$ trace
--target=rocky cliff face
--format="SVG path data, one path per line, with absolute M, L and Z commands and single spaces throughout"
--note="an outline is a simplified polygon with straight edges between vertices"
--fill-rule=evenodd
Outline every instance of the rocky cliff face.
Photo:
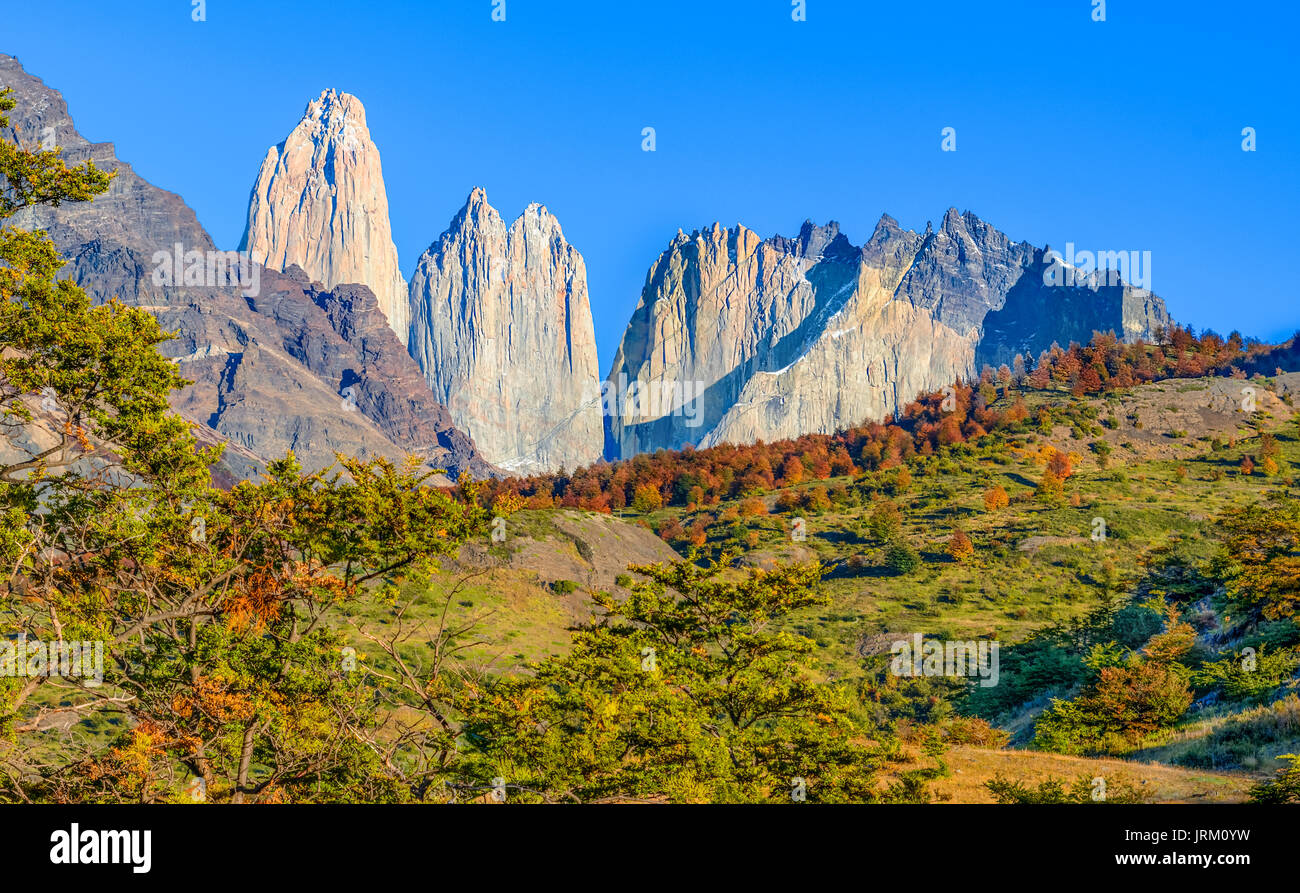
M 1014 243 L 977 217 L 951 209 L 938 227 L 917 235 L 884 215 L 866 244 L 857 249 L 831 224 L 822 228 L 806 222 L 796 239 L 762 239 L 743 227 L 679 234 L 650 270 L 642 296 L 605 383 L 616 408 L 606 416 L 606 454 L 611 457 L 690 444 L 701 446 L 825 433 L 895 413 L 918 394 L 975 374 L 984 363 L 1008 362 L 1016 352 L 1038 352 L 1055 342 L 1088 341 L 1093 330 L 1112 330 L 1131 341 L 1170 321 L 1159 297 L 1124 286 L 1069 288 L 1044 284 L 1044 252 L 1026 243 Z
M 247 225 L 241 246 L 253 259 L 279 271 L 295 264 L 328 288 L 347 283 L 368 285 L 399 340 L 405 343 L 408 329 L 406 284 L 400 272 L 396 248 L 392 239 L 387 200 L 378 150 L 372 141 L 361 101 L 349 94 L 328 89 L 308 105 L 302 119 L 282 144 L 269 148 L 251 192 Z
M 135 173 L 130 165 L 116 158 L 113 143 L 91 143 L 76 130 L 61 94 L 24 71 L 16 58 L 0 53 L 0 88 L 11 87 L 18 105 L 9 115 L 10 127 L 0 132 L 0 137 L 31 149 L 59 147 L 69 167 L 91 160 L 101 169 L 118 172 L 107 192 L 90 203 L 70 203 L 57 208 L 26 209 L 7 221 L 24 229 L 45 228 L 59 245 L 100 240 L 133 247 L 170 246 L 178 242 L 191 249 L 208 250 L 214 246 L 193 212 L 178 195 L 153 186 Z
M 1124 340 L 1151 339 L 1155 328 L 1171 326 L 1172 321 L 1162 300 L 1149 291 L 1122 284 L 1089 287 L 1045 286 L 1043 280 L 1049 268 L 1040 251 L 1034 256 L 1026 273 L 1007 293 L 1004 303 L 988 313 L 983 322 L 983 334 L 977 353 L 977 366 L 1010 364 L 1018 353 L 1035 357 L 1054 343 L 1065 346 L 1072 342 L 1089 343 L 1094 332 L 1113 332 Z
M 98 303 L 114 297 L 149 310 L 176 339 L 161 346 L 194 384 L 173 396 L 173 406 L 197 425 L 203 442 L 231 442 L 221 474 L 230 479 L 255 475 L 263 463 L 292 449 L 307 468 L 322 468 L 335 462 L 335 452 L 397 458 L 410 453 L 451 472 L 494 473 L 428 390 L 421 373 L 386 322 L 374 295 L 364 286 L 340 286 L 330 290 L 293 267 L 286 275 L 251 263 L 234 265 L 229 253 L 219 251 L 180 197 L 148 184 L 115 156 L 112 144 L 90 144 L 76 130 L 61 96 L 22 69 L 15 58 L 0 55 L 0 87 L 13 87 L 18 105 L 10 114 L 11 128 L 0 136 L 34 146 L 52 129 L 69 163 L 89 159 L 118 174 L 107 194 L 93 201 L 23 212 L 11 220 L 18 226 L 47 228 L 68 263 L 62 274 L 76 280 Z
M 566 241 L 558 221 L 542 205 L 532 204 L 509 226 L 477 188 L 440 238 L 421 256 L 411 280 L 409 351 L 418 362 L 437 400 L 447 405 L 457 426 L 470 434 L 487 461 L 517 473 L 576 467 L 601 458 L 602 426 L 595 341 L 583 257 Z

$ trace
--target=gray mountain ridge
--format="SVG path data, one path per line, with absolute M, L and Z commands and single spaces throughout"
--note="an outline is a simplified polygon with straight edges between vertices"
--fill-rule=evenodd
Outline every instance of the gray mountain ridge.
M 761 238 L 743 226 L 679 233 L 650 269 L 642 295 L 607 376 L 608 388 L 636 386 L 641 393 L 665 394 L 678 382 L 694 382 L 703 395 L 690 412 L 633 406 L 634 415 L 607 414 L 605 455 L 610 459 L 658 449 L 748 442 L 831 432 L 864 422 L 889 418 L 918 395 L 973 376 L 985 365 L 1009 364 L 1016 354 L 1036 355 L 1053 344 L 1088 343 L 1094 331 L 1113 332 L 1126 341 L 1152 337 L 1157 328 L 1172 324 L 1162 299 L 1123 283 L 1096 287 L 1047 285 L 1045 249 L 1010 239 L 972 213 L 953 210 L 921 234 L 906 230 L 885 213 L 862 248 L 853 247 L 834 222 L 821 227 L 806 221 L 796 238 Z

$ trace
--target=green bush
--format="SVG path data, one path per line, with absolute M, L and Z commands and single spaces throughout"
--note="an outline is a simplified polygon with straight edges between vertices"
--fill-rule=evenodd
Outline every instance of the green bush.
M 904 542 L 894 542 L 885 551 L 884 560 L 885 566 L 898 575 L 909 575 L 918 569 L 921 563 L 921 558 L 916 549 Z
M 1163 616 L 1152 607 L 1143 603 L 1134 603 L 1123 608 L 1115 614 L 1112 626 L 1116 641 L 1130 649 L 1136 649 L 1146 643 L 1150 638 L 1161 630 L 1163 623 Z
M 877 503 L 872 509 L 868 515 L 866 523 L 866 530 L 869 535 L 881 541 L 887 541 L 895 538 L 900 531 L 902 523 L 902 516 L 896 504 L 891 501 L 885 500 Z
M 1074 701 L 1055 699 L 1035 724 L 1034 744 L 1041 749 L 1076 754 L 1123 753 L 1139 745 L 1154 734 L 1171 728 L 1193 702 L 1183 667 L 1155 661 L 1139 661 L 1135 659 L 1126 667 L 1103 667 L 1096 682 Z
M 1300 665 L 1300 653 L 1289 649 L 1270 651 L 1262 645 L 1256 654 L 1230 654 L 1217 661 L 1203 665 L 1195 674 L 1194 680 L 1198 689 L 1222 688 L 1223 694 L 1234 700 L 1246 700 L 1258 704 L 1268 701 L 1279 686 L 1291 677 Z
M 1083 773 L 1067 787 L 1064 779 L 1050 778 L 1033 787 L 1028 786 L 1021 782 L 1005 779 L 999 775 L 984 784 L 1000 804 L 1076 804 L 1099 803 L 1126 804 L 1143 802 L 1146 797 L 1145 793 L 1125 779 L 1106 780 L 1103 776 L 1093 780 Z
M 1284 754 L 1279 758 L 1288 761 L 1288 766 L 1281 770 L 1277 779 L 1260 783 L 1251 789 L 1250 798 L 1253 803 L 1300 803 L 1300 755 Z

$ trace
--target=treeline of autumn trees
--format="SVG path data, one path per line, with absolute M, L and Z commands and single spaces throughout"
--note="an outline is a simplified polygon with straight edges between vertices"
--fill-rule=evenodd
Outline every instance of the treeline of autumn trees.
M 529 508 L 568 507 L 603 512 L 632 508 L 646 513 L 667 504 L 702 505 L 804 482 L 892 468 L 917 455 L 928 455 L 943 447 L 977 439 L 994 430 L 1021 425 L 1031 414 L 1019 390 L 1062 389 L 1080 398 L 1166 378 L 1229 374 L 1244 378 L 1243 366 L 1257 366 L 1278 349 L 1231 334 L 1227 339 L 1208 331 L 1197 336 L 1192 329 L 1175 326 L 1155 332 L 1155 342 L 1122 343 L 1113 333 L 1095 333 L 1090 344 L 1045 350 L 1036 358 L 1017 355 L 1010 366 L 985 367 L 976 381 L 956 383 L 945 390 L 921 395 L 890 422 L 869 422 L 832 435 L 814 434 L 768 443 L 760 441 L 744 446 L 725 444 L 705 449 L 660 450 L 615 463 L 602 462 L 574 471 L 497 480 L 485 484 L 489 499 L 508 495 Z

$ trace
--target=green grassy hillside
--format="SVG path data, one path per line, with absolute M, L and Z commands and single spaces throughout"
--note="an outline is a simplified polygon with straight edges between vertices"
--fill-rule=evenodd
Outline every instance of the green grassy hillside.
M 640 538 L 610 533 L 634 525 L 659 532 L 666 545 L 701 562 L 724 561 L 738 579 L 746 569 L 819 562 L 830 604 L 795 612 L 789 627 L 816 643 L 810 662 L 821 679 L 849 684 L 858 694 L 858 711 L 919 742 L 927 729 L 950 729 L 949 740 L 967 748 L 964 715 L 991 723 L 994 742 L 1020 752 L 1070 751 L 1071 772 L 1093 760 L 1130 760 L 1138 783 L 1160 765 L 1195 769 L 1168 799 L 1242 799 L 1245 787 L 1282 767 L 1279 755 L 1300 749 L 1300 712 L 1295 708 L 1297 630 L 1293 620 L 1230 616 L 1210 567 L 1225 547 L 1217 519 L 1226 511 L 1295 494 L 1294 469 L 1300 468 L 1300 434 L 1290 402 L 1294 375 L 1271 379 L 1172 379 L 1090 399 L 1057 390 L 1003 389 L 992 410 L 1024 400 L 1027 422 L 882 470 L 796 482 L 711 503 L 621 509 L 607 515 L 548 509 L 519 512 L 509 519 L 507 541 L 450 566 L 428 596 L 430 605 L 472 567 L 492 568 L 457 594 L 452 614 L 491 607 L 482 638 L 497 644 L 494 672 L 530 672 L 524 661 L 567 648 L 567 627 L 588 611 L 593 591 L 623 592 L 615 568 L 663 559 Z M 1143 660 L 1152 642 L 1183 622 L 1191 626 L 1196 641 L 1175 661 L 1194 702 L 1159 727 L 1073 741 L 1036 733 L 1053 699 L 1068 701 L 1088 692 L 1102 666 Z M 988 690 L 954 678 L 899 678 L 888 671 L 890 645 L 917 634 L 944 641 L 993 640 L 1001 647 L 1001 682 Z M 1205 667 L 1259 646 L 1276 657 L 1253 686 L 1226 686 L 1207 677 Z M 977 759 L 946 798 L 987 800 L 988 791 L 970 796 L 972 777 L 1027 765 L 1020 759 Z M 1255 391 L 1254 412 L 1240 411 L 1239 396 L 1247 386 Z M 567 528 L 583 520 L 602 532 L 577 538 Z M 1050 467 L 1067 472 L 1044 488 Z M 953 545 L 958 530 L 970 548 Z

